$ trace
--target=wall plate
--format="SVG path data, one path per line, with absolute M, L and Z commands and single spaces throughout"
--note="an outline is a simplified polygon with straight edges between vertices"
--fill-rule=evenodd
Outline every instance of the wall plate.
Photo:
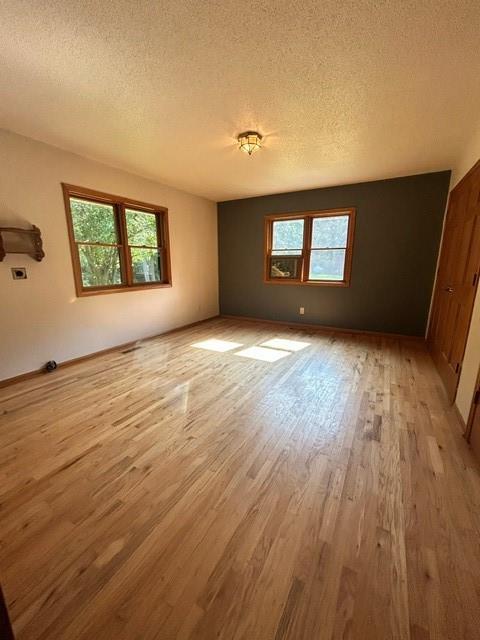
M 11 270 L 13 279 L 17 280 L 20 279 L 27 279 L 27 275 L 26 268 L 24 267 L 12 267 Z

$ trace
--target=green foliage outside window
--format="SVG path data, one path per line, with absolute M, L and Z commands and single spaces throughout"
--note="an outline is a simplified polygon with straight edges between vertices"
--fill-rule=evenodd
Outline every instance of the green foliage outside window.
M 83 286 L 90 287 L 117 285 L 123 283 L 119 250 L 117 246 L 120 242 L 116 221 L 115 211 L 112 205 L 93 202 L 71 197 L 70 202 L 74 233 L 79 252 Z M 158 282 L 162 280 L 161 255 L 158 249 L 156 215 L 127 209 L 125 213 L 128 239 L 128 244 L 141 247 L 130 247 L 133 277 L 134 283 L 149 282 Z
M 157 248 L 157 228 L 155 215 L 147 213 L 125 209 L 128 240 L 130 247 L 133 277 L 134 281 L 138 283 L 142 282 L 161 281 L 161 256 Z
M 305 214 L 301 217 L 297 218 L 276 219 L 272 221 L 272 235 L 271 239 L 269 275 L 270 279 L 303 279 L 303 281 L 343 281 L 345 277 L 346 262 L 349 237 L 350 213 L 342 213 L 338 215 L 311 215 Z M 305 260 L 309 273 L 301 273 L 301 269 L 305 264 Z M 305 225 L 307 225 L 308 239 L 305 233 Z
M 285 220 L 283 221 L 274 221 L 273 226 L 272 253 L 286 255 L 300 255 L 302 251 L 304 232 L 304 220 Z

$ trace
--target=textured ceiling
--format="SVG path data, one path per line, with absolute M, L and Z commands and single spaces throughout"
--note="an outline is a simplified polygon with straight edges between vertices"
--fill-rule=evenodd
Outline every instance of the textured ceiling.
M 478 122 L 480 99 L 480 3 L 476 0 L 349 0 L 263 0 L 151 0 L 4 0 L 0 5 L 0 126 L 133 172 L 217 200 L 383 178 L 452 167 Z M 252 127 L 265 135 L 264 148 L 251 158 L 236 149 L 235 134 Z

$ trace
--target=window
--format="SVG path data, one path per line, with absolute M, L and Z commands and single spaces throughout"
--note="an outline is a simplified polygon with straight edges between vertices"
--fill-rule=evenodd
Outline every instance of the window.
M 270 283 L 342 286 L 349 286 L 352 256 L 355 215 L 355 209 L 345 209 L 282 215 L 267 216 L 265 220 L 265 281 Z
M 168 245 L 168 217 L 167 209 L 64 184 L 63 186 L 77 295 L 79 296 L 147 288 L 171 286 L 170 263 Z

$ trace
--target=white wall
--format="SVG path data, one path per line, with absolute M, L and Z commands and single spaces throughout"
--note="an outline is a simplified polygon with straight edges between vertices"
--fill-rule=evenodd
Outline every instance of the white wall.
M 27 256 L 9 254 L 0 265 L 0 380 L 37 369 L 50 359 L 63 361 L 170 329 L 218 314 L 218 276 L 216 207 L 214 203 L 6 131 L 0 131 L 0 225 L 27 226 L 32 223 L 41 228 L 46 256 L 40 264 Z M 73 184 L 168 207 L 173 288 L 136 291 L 76 298 L 61 183 Z M 13 281 L 10 268 L 16 266 L 27 266 L 28 280 Z
M 467 421 L 473 395 L 475 388 L 475 384 L 480 365 L 480 287 L 477 292 L 463 364 L 456 399 L 456 405 L 465 422 Z M 456 185 L 459 181 L 480 158 L 480 125 L 476 133 L 471 139 L 466 149 L 454 170 L 452 178 L 452 187 Z
M 470 139 L 459 159 L 452 171 L 451 186 L 452 190 L 464 176 L 480 158 L 480 121 L 474 133 Z

